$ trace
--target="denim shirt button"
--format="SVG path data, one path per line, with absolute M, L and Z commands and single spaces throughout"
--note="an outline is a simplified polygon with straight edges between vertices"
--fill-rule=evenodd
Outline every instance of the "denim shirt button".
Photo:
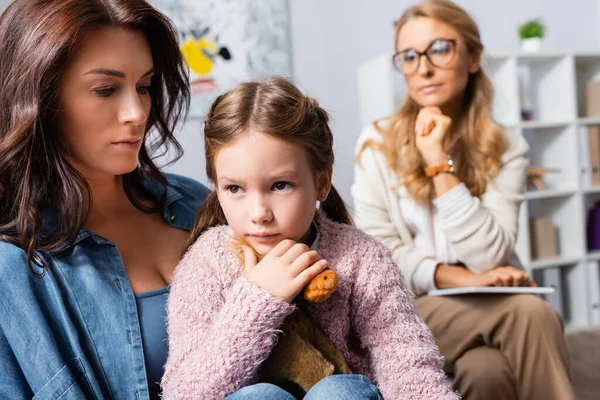
M 175 215 L 171 215 L 170 220 L 173 221 L 175 220 L 176 216 Z

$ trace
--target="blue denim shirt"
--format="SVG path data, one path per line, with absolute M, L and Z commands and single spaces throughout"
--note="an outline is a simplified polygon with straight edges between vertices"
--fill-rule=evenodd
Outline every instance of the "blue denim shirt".
M 37 278 L 29 272 L 25 251 L 5 242 L 0 242 L 0 399 L 96 399 L 122 399 L 145 400 L 149 397 L 136 301 L 117 248 L 112 242 L 84 229 L 78 235 L 74 244 L 59 253 L 43 253 L 47 266 L 43 277 Z M 192 179 L 167 174 L 168 182 L 163 218 L 171 225 L 188 231 L 192 228 L 197 211 L 209 192 L 207 188 Z M 147 186 L 158 199 L 164 193 L 165 187 L 154 183 Z

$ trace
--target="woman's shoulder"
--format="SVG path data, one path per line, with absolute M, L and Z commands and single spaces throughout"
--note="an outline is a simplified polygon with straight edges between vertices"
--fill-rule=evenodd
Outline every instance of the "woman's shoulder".
M 168 184 L 176 190 L 185 197 L 193 199 L 199 199 L 203 202 L 210 192 L 208 188 L 196 180 L 185 176 L 170 173 L 166 173 L 165 176 L 167 178 Z
M 384 145 L 384 131 L 391 125 L 389 119 L 383 119 L 373 122 L 365 127 L 360 134 L 357 140 L 355 148 L 355 162 L 359 164 L 367 164 L 367 165 L 375 163 L 385 166 L 387 162 L 382 150 Z
M 44 275 L 44 270 L 33 264 L 32 267 L 39 276 L 35 276 L 29 269 L 28 262 L 27 253 L 22 249 L 17 246 L 5 241 L 0 241 L 0 293 L 12 293 L 16 296 L 0 296 L 0 305 L 6 306 L 8 302 L 17 301 L 31 294 L 30 289 L 36 286 Z
M 23 249 L 13 244 L 0 240 L 0 276 L 5 277 L 10 274 L 11 275 L 16 273 L 20 270 L 28 270 L 27 254 Z M 0 281 L 4 281 L 1 278 Z
M 200 208 L 211 191 L 199 182 L 191 178 L 179 175 L 171 174 L 165 174 L 168 182 L 167 195 L 167 204 L 171 199 L 177 202 L 172 210 L 173 214 L 179 217 L 176 222 L 178 226 L 184 229 L 191 229 L 197 214 Z
M 359 152 L 363 146 L 367 141 L 373 141 L 381 143 L 383 142 L 383 138 L 382 131 L 388 128 L 391 123 L 389 119 L 382 119 L 373 122 L 368 125 L 364 127 L 359 136 L 357 141 L 356 152 Z
M 502 158 L 504 162 L 512 159 L 516 157 L 527 157 L 529 146 L 527 142 L 524 137 L 518 129 L 512 128 L 501 127 L 503 133 L 505 137 L 507 142 L 507 146 Z

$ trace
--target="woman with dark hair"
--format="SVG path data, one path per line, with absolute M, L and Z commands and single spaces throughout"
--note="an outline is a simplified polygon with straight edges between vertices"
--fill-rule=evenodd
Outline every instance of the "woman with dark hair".
M 173 26 L 168 19 L 143 0 L 13 0 L 0 17 L 0 293 L 0 398 L 72 399 L 157 398 L 166 354 L 165 300 L 172 273 L 183 252 L 198 209 L 209 191 L 200 184 L 182 177 L 160 173 L 151 156 L 172 146 L 180 156 L 181 150 L 172 131 L 189 104 L 188 80 Z

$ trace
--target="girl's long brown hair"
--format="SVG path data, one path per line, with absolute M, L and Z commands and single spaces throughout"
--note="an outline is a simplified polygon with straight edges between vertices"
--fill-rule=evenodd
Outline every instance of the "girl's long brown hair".
M 315 100 L 305 95 L 289 81 L 280 77 L 272 77 L 260 82 L 250 82 L 242 83 L 216 99 L 213 103 L 206 117 L 204 130 L 207 177 L 215 184 L 214 162 L 217 151 L 251 131 L 260 132 L 298 145 L 305 149 L 313 171 L 317 173 L 332 168 L 334 163 L 333 136 L 328 125 L 329 118 L 327 112 L 321 108 Z M 205 201 L 199 212 L 188 244 L 191 244 L 205 231 L 211 227 L 228 223 L 214 190 Z M 352 224 L 350 215 L 338 191 L 332 186 L 328 196 L 321 204 L 321 208 L 330 219 L 341 223 Z
M 475 197 L 479 197 L 485 192 L 487 184 L 497 173 L 501 166 L 501 158 L 506 149 L 507 144 L 502 129 L 492 118 L 492 104 L 494 92 L 492 83 L 481 68 L 475 73 L 470 75 L 464 96 L 463 115 L 460 121 L 453 121 L 453 128 L 459 139 L 450 151 L 457 168 L 457 175 Z M 410 195 L 419 202 L 423 203 L 433 198 L 435 193 L 432 180 L 424 174 L 425 164 L 415 144 L 414 126 L 421 107 L 408 94 L 399 110 L 385 121 L 376 121 L 375 126 L 382 133 L 383 143 L 371 140 L 366 142 L 363 148 L 373 147 L 383 153 L 391 168 L 398 176 Z M 408 21 L 421 17 L 433 18 L 452 26 L 460 35 L 470 52 L 481 58 L 483 50 L 478 27 L 468 13 L 451 1 L 445 0 L 427 0 L 406 10 L 396 24 L 395 44 L 402 28 Z M 360 163 L 360 151 L 356 161 Z
M 166 179 L 151 159 L 157 150 L 165 151 L 173 145 L 175 160 L 182 155 L 182 149 L 172 134 L 174 127 L 187 110 L 189 99 L 187 71 L 180 52 L 175 28 L 167 18 L 143 0 L 12 0 L 0 17 L 0 239 L 26 250 L 31 270 L 33 262 L 42 266 L 38 251 L 57 251 L 72 243 L 88 217 L 91 199 L 90 187 L 85 180 L 64 158 L 60 140 L 53 121 L 56 114 L 57 83 L 85 37 L 100 27 L 121 27 L 143 32 L 151 49 L 155 74 L 151 83 L 152 101 L 147 130 L 155 129 L 147 137 L 139 155 L 139 168 L 124 176 L 123 182 L 128 198 L 139 209 L 145 212 L 154 212 L 161 207 L 160 201 L 150 208 L 141 203 L 147 197 L 141 181 L 150 178 L 166 184 Z M 58 216 L 50 230 L 42 229 L 42 213 L 49 207 L 56 209 Z

